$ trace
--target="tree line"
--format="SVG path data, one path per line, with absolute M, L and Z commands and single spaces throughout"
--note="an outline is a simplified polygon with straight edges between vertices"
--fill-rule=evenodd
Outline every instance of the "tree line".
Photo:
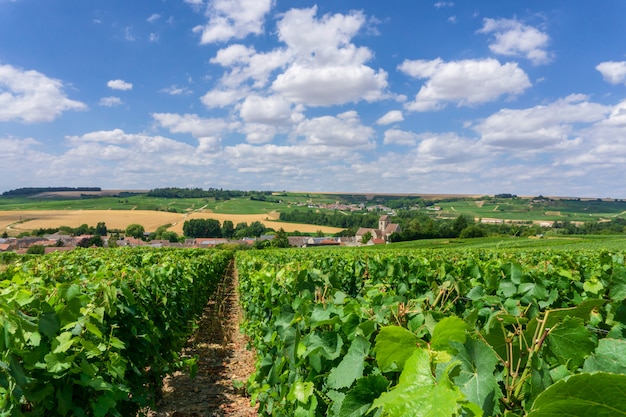
M 2 195 L 8 197 L 21 197 L 35 195 L 40 193 L 49 192 L 97 192 L 101 191 L 101 187 L 24 187 L 11 190 L 2 193 Z
M 361 227 L 373 228 L 377 226 L 380 213 L 375 213 L 371 212 L 354 214 L 355 213 L 344 213 L 337 211 L 331 213 L 327 213 L 319 211 L 309 210 L 300 210 L 296 209 L 289 212 L 281 212 L 279 216 L 279 221 L 329 226 L 345 229 L 350 229 L 355 231 Z
M 251 191 L 227 190 L 212 188 L 205 190 L 201 188 L 186 188 L 169 187 L 165 188 L 157 188 L 149 191 L 146 195 L 151 197 L 168 198 L 214 198 L 217 200 L 226 200 L 239 197 L 251 197 L 251 199 L 264 200 L 268 197 L 267 196 L 273 194 L 269 191 Z

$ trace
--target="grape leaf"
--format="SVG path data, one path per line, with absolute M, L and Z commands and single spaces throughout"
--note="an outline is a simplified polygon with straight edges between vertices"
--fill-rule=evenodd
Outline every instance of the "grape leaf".
M 381 375 L 370 375 L 356 381 L 355 386 L 347 394 L 341 405 L 338 416 L 341 417 L 360 417 L 365 415 L 370 408 L 374 400 L 387 390 L 389 383 L 387 379 Z
M 575 375 L 566 380 L 559 381 L 551 386 L 539 395 L 533 404 L 531 411 L 527 417 L 553 417 L 566 415 L 570 417 L 593 417 L 626 416 L 626 375 L 600 372 L 596 373 L 583 373 Z
M 460 405 L 466 402 L 465 395 L 455 386 L 449 382 L 447 373 L 441 380 L 436 381 L 431 372 L 430 353 L 423 349 L 417 349 L 406 362 L 398 384 L 391 390 L 383 394 L 373 402 L 373 408 L 382 408 L 386 416 L 395 417 L 405 416 L 422 417 L 445 417 L 457 415 Z M 472 407 L 474 412 L 477 407 Z
M 567 317 L 562 324 L 553 329 L 548 335 L 549 347 L 559 362 L 558 363 L 567 365 L 568 369 L 573 370 L 582 365 L 586 357 L 590 355 L 596 347 L 596 342 L 595 337 L 584 325 L 582 319 Z
M 418 347 L 420 340 L 417 336 L 408 330 L 398 326 L 388 326 L 382 328 L 376 338 L 375 342 L 376 344 L 374 349 L 379 367 L 383 372 L 394 370 L 402 370 L 406 361 Z M 394 369 L 394 363 L 398 367 Z
M 463 344 L 456 342 L 451 343 L 457 352 L 454 359 L 460 361 L 460 372 L 453 380 L 456 385 L 460 387 L 461 391 L 465 394 L 468 400 L 476 404 L 480 405 L 486 415 L 493 415 L 502 393 L 499 387 L 497 379 L 494 374 L 497 365 L 499 361 L 495 353 L 491 348 L 481 341 L 470 338 Z
M 435 350 L 451 351 L 450 342 L 453 341 L 463 343 L 465 343 L 467 326 L 464 320 L 458 317 L 451 316 L 443 319 L 435 326 L 431 341 L 431 348 Z
M 369 352 L 370 344 L 368 340 L 358 335 L 352 342 L 347 353 L 337 367 L 332 369 L 328 377 L 327 382 L 330 388 L 338 389 L 350 387 L 356 379 L 362 377 L 365 364 L 364 361 Z
M 605 338 L 607 339 L 601 339 L 596 350 L 590 357 L 585 360 L 583 368 L 584 372 L 601 371 L 623 374 L 626 374 L 626 340 Z

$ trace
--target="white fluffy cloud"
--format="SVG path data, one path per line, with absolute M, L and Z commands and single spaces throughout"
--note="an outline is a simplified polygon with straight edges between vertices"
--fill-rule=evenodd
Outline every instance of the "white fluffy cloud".
M 116 90 L 120 90 L 124 91 L 133 89 L 133 84 L 120 79 L 115 79 L 117 80 L 111 80 L 107 82 L 107 86 L 112 89 Z
M 244 101 L 241 106 L 240 115 L 245 122 L 269 124 L 283 124 L 288 123 L 291 119 L 291 106 L 289 102 L 280 96 L 263 97 L 256 95 L 249 95 Z
M 617 62 L 613 61 L 606 61 L 608 62 L 603 62 L 597 65 L 596 68 L 603 76 L 604 80 L 612 84 L 619 84 L 626 83 L 626 61 L 621 61 Z
M 112 96 L 108 96 L 110 97 L 104 97 L 100 99 L 99 104 L 99 105 L 107 107 L 113 107 L 118 106 L 123 104 L 122 100 L 118 97 Z
M 284 45 L 268 52 L 258 52 L 253 48 L 236 43 L 220 50 L 210 61 L 227 69 L 216 87 L 201 99 L 207 107 L 220 107 L 232 104 L 248 94 L 236 92 L 247 89 L 261 90 L 270 85 L 273 93 L 282 95 L 291 102 L 308 106 L 320 106 L 342 104 L 364 100 L 375 101 L 384 97 L 387 84 L 387 73 L 382 70 L 375 70 L 365 64 L 374 55 L 368 48 L 358 47 L 350 41 L 367 24 L 362 12 L 317 16 L 317 7 L 306 9 L 292 9 L 283 14 L 277 25 L 277 37 Z
M 381 117 L 376 121 L 376 124 L 381 125 L 386 125 L 394 123 L 403 121 L 404 119 L 402 112 L 398 110 L 392 110 L 394 111 L 390 111 Z
M 497 54 L 509 56 L 522 56 L 528 59 L 537 65 L 549 62 L 551 58 L 550 54 L 546 50 L 550 40 L 548 35 L 534 27 L 525 24 L 515 19 L 494 19 L 486 18 L 483 22 L 483 27 L 477 32 L 488 34 L 493 33 L 494 38 L 492 43 L 489 46 L 490 50 Z
M 68 98 L 63 91 L 63 85 L 61 81 L 50 78 L 39 72 L 34 70 L 25 71 L 7 64 L 8 65 L 0 65 L 0 121 L 18 120 L 25 123 L 48 122 L 52 121 L 68 110 L 84 110 L 88 107 L 83 103 Z
M 387 74 L 381 70 L 376 72 L 371 68 L 364 65 L 342 66 L 329 66 L 318 68 L 309 68 L 298 65 L 293 65 L 284 73 L 279 75 L 273 84 L 273 89 L 294 102 L 312 106 L 324 106 L 354 102 L 362 100 L 375 101 L 382 97 L 382 91 L 387 85 Z
M 173 113 L 153 113 L 152 117 L 160 126 L 166 128 L 173 133 L 189 133 L 196 138 L 212 136 L 218 135 L 232 128 L 232 126 L 223 119 L 215 118 L 203 118 L 195 114 L 186 114 L 182 115 Z
M 415 133 L 398 129 L 390 129 L 384 132 L 384 139 L 383 143 L 386 145 L 390 144 L 407 145 L 414 145 L 418 140 L 419 136 Z
M 217 42 L 223 42 L 234 38 L 241 39 L 250 34 L 261 34 L 263 30 L 264 18 L 273 5 L 273 0 L 210 0 L 207 9 L 206 14 L 209 21 L 204 25 L 198 26 L 194 28 L 194 32 L 201 33 L 201 44 L 207 44 Z M 195 6 L 199 6 L 202 4 L 197 1 L 186 1 Z
M 481 136 L 483 143 L 493 146 L 516 149 L 523 149 L 533 152 L 538 152 L 550 147 L 575 139 L 574 128 L 575 123 L 590 123 L 602 120 L 609 111 L 610 107 L 590 102 L 585 95 L 572 95 L 548 105 L 540 105 L 532 108 L 519 110 L 503 109 L 487 118 L 474 127 Z
M 407 103 L 406 109 L 416 111 L 426 111 L 442 109 L 449 102 L 455 102 L 464 106 L 479 104 L 495 100 L 504 95 L 518 95 L 524 92 L 531 84 L 527 75 L 516 63 L 508 63 L 502 64 L 495 59 L 469 60 L 446 62 L 438 58 L 434 60 L 406 60 L 399 66 L 399 70 L 414 78 L 427 78 L 426 82 L 417 94 L 413 102 Z
M 300 137 L 305 137 L 305 144 L 316 145 L 320 145 L 336 147 L 347 147 L 353 149 L 374 149 L 375 143 L 371 140 L 375 132 L 371 127 L 363 125 L 358 115 L 355 111 L 347 111 L 336 116 L 325 116 L 304 120 L 295 129 L 295 134 Z
M 285 43 L 293 58 L 286 71 L 276 77 L 272 87 L 276 91 L 284 95 L 292 101 L 306 105 L 319 106 L 348 103 L 362 100 L 373 101 L 381 99 L 387 86 L 387 73 L 383 70 L 376 70 L 364 64 L 373 57 L 369 48 L 359 47 L 350 42 L 367 21 L 361 12 L 354 12 L 344 14 L 324 15 L 318 19 L 316 7 L 305 9 L 291 9 L 278 24 L 278 38 Z

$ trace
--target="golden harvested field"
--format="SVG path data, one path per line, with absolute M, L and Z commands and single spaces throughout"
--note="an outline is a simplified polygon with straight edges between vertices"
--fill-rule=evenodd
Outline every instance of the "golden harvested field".
M 92 226 L 96 226 L 98 222 L 105 222 L 108 229 L 124 229 L 131 224 L 142 224 L 147 232 L 155 231 L 159 226 L 171 224 L 170 230 L 182 235 L 184 220 L 200 218 L 211 218 L 219 220 L 221 224 L 226 220 L 231 220 L 235 226 L 239 223 L 244 222 L 251 223 L 255 221 L 260 221 L 267 227 L 277 230 L 282 227 L 287 232 L 299 231 L 306 233 L 313 233 L 319 230 L 330 234 L 340 232 L 340 228 L 313 225 L 286 223 L 275 221 L 278 217 L 278 212 L 273 212 L 266 214 L 242 215 L 213 213 L 209 211 L 195 212 L 189 214 L 173 213 L 154 211 L 132 210 L 60 210 L 37 211 L 30 210 L 26 211 L 0 211 L 0 231 L 6 230 L 9 235 L 16 235 L 22 232 L 36 230 L 42 228 L 54 228 L 62 226 L 75 227 L 85 224 Z

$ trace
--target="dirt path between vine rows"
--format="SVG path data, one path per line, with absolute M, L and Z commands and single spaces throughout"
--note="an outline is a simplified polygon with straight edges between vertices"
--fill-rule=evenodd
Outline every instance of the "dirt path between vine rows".
M 198 329 L 188 342 L 182 353 L 184 357 L 198 356 L 198 371 L 195 378 L 191 379 L 188 372 L 177 372 L 164 380 L 163 397 L 157 402 L 157 410 L 147 412 L 147 417 L 248 417 L 257 416 L 257 411 L 255 407 L 250 406 L 250 399 L 246 397 L 241 386 L 254 370 L 255 361 L 254 354 L 246 348 L 246 338 L 238 329 L 241 318 L 238 295 L 236 289 L 238 281 L 236 269 L 231 267 L 231 271 L 205 309 L 198 325 Z

